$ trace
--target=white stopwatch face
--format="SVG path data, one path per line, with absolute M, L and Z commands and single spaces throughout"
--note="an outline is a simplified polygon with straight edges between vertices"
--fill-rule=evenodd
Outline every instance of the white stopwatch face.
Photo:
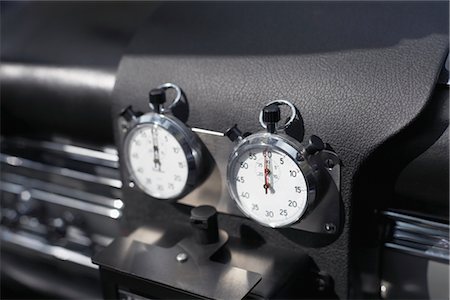
M 278 135 L 267 133 L 261 133 L 247 137 L 236 149 L 232 155 L 228 167 L 228 184 L 231 195 L 245 215 L 264 225 L 272 227 L 280 227 L 294 223 L 299 220 L 306 210 L 308 202 L 314 195 L 314 189 L 311 182 L 311 172 L 308 166 L 296 160 L 299 151 L 286 139 Z
M 194 135 L 189 129 L 181 126 L 165 116 L 154 114 L 144 116 L 144 121 L 133 128 L 127 135 L 124 146 L 127 164 L 131 179 L 145 192 L 154 198 L 165 199 L 176 198 L 182 194 L 192 179 L 196 166 L 195 160 L 199 158 L 199 151 L 195 149 L 197 145 L 192 145 L 192 139 L 184 135 Z

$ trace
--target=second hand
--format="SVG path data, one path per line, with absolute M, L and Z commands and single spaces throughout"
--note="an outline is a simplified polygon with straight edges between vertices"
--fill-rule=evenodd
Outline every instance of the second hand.
M 155 128 L 153 128 L 152 136 L 153 140 L 154 150 L 154 164 L 156 169 L 156 165 L 158 166 L 158 170 L 161 171 L 161 164 L 159 154 L 159 149 L 158 138 L 157 129 Z
M 265 194 L 269 193 L 268 192 L 269 187 L 270 189 L 269 178 L 270 170 L 268 169 L 267 162 L 267 155 L 266 150 L 263 151 L 264 163 L 264 178 L 265 182 L 264 186 L 263 186 L 265 190 Z

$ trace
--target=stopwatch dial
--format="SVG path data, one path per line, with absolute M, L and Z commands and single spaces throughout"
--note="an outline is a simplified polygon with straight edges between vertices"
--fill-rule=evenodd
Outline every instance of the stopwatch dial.
M 299 219 L 306 209 L 308 192 L 306 180 L 300 168 L 292 158 L 283 152 L 275 150 L 271 147 L 265 148 L 257 148 L 243 152 L 235 160 L 229 179 L 234 197 L 240 207 L 246 215 L 263 224 L 273 227 L 277 227 L 287 225 L 295 222 Z
M 133 132 L 128 140 L 128 158 L 130 170 L 139 187 L 143 189 L 148 194 L 156 198 L 165 199 L 173 198 L 179 195 L 183 190 L 186 184 L 188 176 L 188 168 L 186 156 L 178 140 L 167 130 L 157 125 L 151 124 L 139 127 Z

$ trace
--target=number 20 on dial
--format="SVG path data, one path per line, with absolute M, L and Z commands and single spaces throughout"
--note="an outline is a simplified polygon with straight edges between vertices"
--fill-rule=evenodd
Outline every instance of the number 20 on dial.
M 191 190 L 199 181 L 203 163 L 202 147 L 198 138 L 186 125 L 170 113 L 170 109 L 180 100 L 183 94 L 179 87 L 170 83 L 166 83 L 150 91 L 150 106 L 152 111 L 137 117 L 129 107 L 121 114 L 128 122 L 126 127 L 129 128 L 124 138 L 123 151 L 132 186 L 136 185 L 143 191 L 154 198 L 167 200 L 178 199 Z M 168 108 L 163 107 L 165 100 L 165 93 L 166 89 L 175 89 L 177 96 Z
M 297 141 L 283 133 L 277 133 L 276 123 L 280 118 L 279 102 L 264 108 L 259 121 L 267 131 L 252 134 L 244 138 L 235 132 L 227 135 L 239 141 L 230 157 L 227 170 L 228 189 L 232 198 L 243 213 L 250 218 L 263 225 L 271 227 L 284 227 L 299 221 L 306 211 L 309 203 L 313 202 L 315 195 L 315 183 L 313 173 L 305 158 L 306 154 L 302 145 Z M 294 114 L 296 109 L 292 109 Z
M 228 185 L 232 196 L 243 213 L 261 224 L 273 227 L 279 227 L 291 224 L 299 220 L 306 210 L 308 201 L 308 186 L 305 176 L 296 161 L 283 151 L 272 146 L 267 145 L 265 146 L 250 146 L 242 151 L 237 152 L 230 162 L 228 173 Z

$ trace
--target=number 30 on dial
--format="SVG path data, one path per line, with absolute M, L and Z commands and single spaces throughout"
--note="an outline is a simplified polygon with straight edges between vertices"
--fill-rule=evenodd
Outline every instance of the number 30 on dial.
M 226 135 L 233 140 L 239 139 L 238 143 L 230 157 L 227 170 L 228 189 L 232 198 L 243 213 L 250 218 L 263 225 L 271 227 L 281 227 L 290 225 L 300 220 L 307 210 L 308 205 L 315 199 L 315 178 L 307 159 L 309 155 L 301 143 L 284 133 L 277 133 L 277 123 L 280 119 L 280 105 L 290 105 L 292 113 L 290 124 L 295 115 L 296 111 L 292 104 L 284 100 L 278 100 L 270 103 L 261 111 L 260 118 L 261 125 L 268 130 L 242 137 L 239 130 L 231 128 Z M 289 124 L 285 124 L 285 129 Z
M 294 223 L 299 220 L 306 210 L 308 202 L 312 200 L 311 185 L 306 178 L 310 171 L 308 166 L 302 166 L 291 154 L 298 151 L 281 137 L 266 133 L 251 135 L 233 154 L 228 167 L 228 184 L 231 195 L 245 215 L 264 225 L 272 227 L 280 227 Z M 279 143 L 281 139 L 283 148 L 274 145 Z
M 177 199 L 183 196 L 196 186 L 200 179 L 203 166 L 203 157 L 202 148 L 199 138 L 182 122 L 170 113 L 171 108 L 180 100 L 183 94 L 179 87 L 170 83 L 166 83 L 150 91 L 150 105 L 152 111 L 140 116 L 136 115 L 129 106 L 122 114 L 123 118 L 127 120 L 126 127 L 128 129 L 125 135 L 123 145 L 124 160 L 129 174 L 131 186 L 135 185 L 153 198 L 169 200 Z M 177 96 L 168 108 L 163 107 L 165 100 L 165 93 L 166 89 L 175 89 Z

